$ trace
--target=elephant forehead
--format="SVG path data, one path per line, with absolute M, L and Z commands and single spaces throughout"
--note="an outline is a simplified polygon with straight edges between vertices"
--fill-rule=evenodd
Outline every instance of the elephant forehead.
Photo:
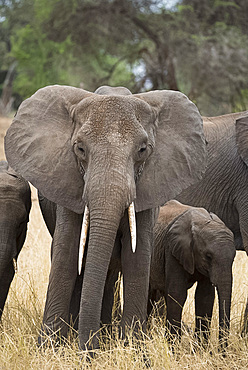
M 136 102 L 136 100 L 128 99 L 125 97 L 100 97 L 90 99 L 86 102 L 81 102 L 78 106 L 75 112 L 75 116 L 77 121 L 81 127 L 78 132 L 78 137 L 87 135 L 96 139 L 103 138 L 110 142 L 130 141 L 132 137 L 146 134 L 141 123 L 150 120 L 150 111 L 143 102 Z M 140 104 L 141 103 L 144 109 L 141 109 Z
M 217 239 L 219 243 L 222 239 L 225 243 L 228 239 L 231 243 L 233 240 L 233 235 L 231 231 L 226 227 L 224 223 L 220 221 L 220 222 L 214 220 L 210 220 L 208 221 L 203 223 L 199 225 L 198 233 L 203 239 L 208 241 L 209 242 L 215 242 L 217 237 Z

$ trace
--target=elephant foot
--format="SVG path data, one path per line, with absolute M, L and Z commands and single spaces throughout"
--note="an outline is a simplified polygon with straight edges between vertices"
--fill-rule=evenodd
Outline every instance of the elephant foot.
M 68 341 L 67 337 L 61 333 L 61 329 L 54 330 L 46 325 L 44 323 L 41 328 L 39 337 L 38 338 L 38 346 L 41 348 L 49 347 L 50 346 L 56 348 L 57 348 L 64 345 L 69 342 Z

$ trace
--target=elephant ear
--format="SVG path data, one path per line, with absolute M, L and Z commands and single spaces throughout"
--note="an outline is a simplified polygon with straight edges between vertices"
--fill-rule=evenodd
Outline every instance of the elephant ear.
M 242 117 L 237 119 L 236 122 L 236 142 L 239 154 L 244 162 L 248 167 L 248 111 L 244 112 Z
M 171 253 L 179 262 L 188 273 L 193 274 L 195 269 L 195 261 L 194 257 L 193 248 L 192 217 L 191 210 L 188 210 L 181 215 L 170 227 L 167 233 L 167 238 Z
M 10 166 L 18 173 L 33 184 L 37 188 L 50 200 L 60 204 L 62 199 L 64 200 L 62 205 L 78 213 L 83 213 L 82 195 L 84 185 L 82 177 L 78 169 L 76 158 L 73 152 L 71 140 L 74 128 L 74 124 L 70 115 L 70 111 L 71 107 L 92 94 L 82 89 L 66 86 L 56 86 L 48 86 L 39 90 L 32 96 L 22 103 L 5 137 L 5 147 L 6 157 Z
M 213 221 L 217 222 L 221 224 L 224 224 L 222 220 L 215 214 L 211 212 L 209 213 Z
M 155 91 L 132 96 L 143 100 L 149 104 L 153 109 L 157 120 L 153 129 L 155 144 L 153 152 L 147 160 L 142 173 L 137 183 L 137 189 L 136 210 L 139 211 L 162 205 L 167 201 L 174 198 L 185 188 L 200 180 L 205 170 L 206 164 L 206 143 L 203 130 L 202 118 L 196 106 L 181 92 L 169 91 Z

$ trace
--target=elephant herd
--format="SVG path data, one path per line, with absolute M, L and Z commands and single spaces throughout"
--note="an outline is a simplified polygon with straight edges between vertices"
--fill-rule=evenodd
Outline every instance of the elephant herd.
M 5 150 L 7 161 L 0 164 L 0 202 L 3 210 L 0 221 L 0 314 L 2 311 L 15 270 L 14 265 L 25 239 L 31 202 L 28 180 L 38 189 L 40 206 L 45 222 L 52 237 L 51 266 L 42 326 L 38 340 L 42 346 L 45 334 L 67 336 L 68 323 L 72 323 L 78 332 L 80 350 L 91 350 L 99 346 L 99 330 L 102 324 L 111 324 L 115 284 L 121 272 L 123 279 L 123 309 L 120 322 L 120 332 L 125 337 L 125 328 L 137 321 L 145 328 L 148 315 L 159 298 L 164 297 L 166 304 L 166 324 L 170 332 L 180 337 L 182 309 L 187 297 L 187 290 L 197 281 L 195 297 L 196 334 L 208 338 L 216 287 L 219 301 L 219 338 L 226 337 L 229 327 L 232 287 L 232 265 L 237 249 L 248 250 L 248 111 L 210 118 L 202 117 L 196 107 L 183 93 L 165 90 L 134 94 L 125 88 L 100 87 L 93 93 L 78 88 L 56 85 L 44 87 L 22 103 L 5 137 Z

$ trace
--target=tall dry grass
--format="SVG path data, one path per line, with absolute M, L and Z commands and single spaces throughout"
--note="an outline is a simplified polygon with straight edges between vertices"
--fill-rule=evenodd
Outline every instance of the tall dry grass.
M 147 333 L 142 333 L 137 341 L 133 341 L 131 335 L 128 344 L 115 338 L 102 345 L 100 350 L 96 351 L 95 358 L 88 362 L 86 354 L 78 352 L 76 333 L 71 333 L 69 340 L 63 346 L 55 347 L 52 341 L 48 347 L 40 349 L 37 345 L 37 340 L 42 319 L 50 266 L 50 244 L 51 240 L 42 219 L 37 200 L 36 191 L 32 188 L 32 206 L 27 239 L 18 260 L 18 272 L 13 280 L 0 327 L 0 369 L 57 369 L 141 369 L 145 368 L 146 359 L 148 358 L 152 369 L 248 369 L 248 350 L 247 339 L 241 337 L 241 320 L 246 301 L 248 282 L 248 260 L 244 252 L 237 252 L 233 268 L 234 275 L 231 320 L 231 330 L 228 347 L 224 356 L 218 352 L 218 309 L 217 302 L 215 302 L 211 331 L 210 342 L 208 348 L 204 348 L 197 344 L 193 335 L 194 321 L 194 287 L 190 290 L 183 312 L 183 319 L 186 328 L 180 343 L 176 343 L 173 352 L 166 340 L 164 324 L 158 317 L 154 317 Z M 0 118 L 0 134 L 2 139 L 10 120 Z M 1 141 L 0 150 L 0 159 L 4 159 L 3 150 Z

